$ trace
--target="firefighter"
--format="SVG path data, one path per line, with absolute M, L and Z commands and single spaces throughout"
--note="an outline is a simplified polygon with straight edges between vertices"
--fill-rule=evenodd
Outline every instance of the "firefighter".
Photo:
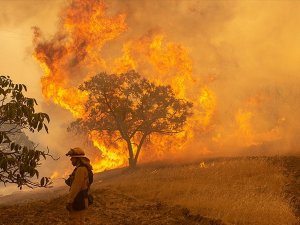
M 93 181 L 92 165 L 90 165 L 90 161 L 85 155 L 84 151 L 81 148 L 77 147 L 72 149 L 65 155 L 70 157 L 72 164 L 75 168 L 74 170 L 67 180 L 65 181 L 68 186 L 70 186 L 66 208 L 69 212 L 70 217 L 69 218 L 70 224 L 85 224 L 85 216 L 88 205 L 92 203 L 92 198 L 89 194 L 90 185 Z

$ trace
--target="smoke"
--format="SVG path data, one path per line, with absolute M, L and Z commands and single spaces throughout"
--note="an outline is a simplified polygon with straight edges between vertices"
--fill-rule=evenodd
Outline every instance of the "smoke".
M 204 146 L 208 146 L 216 154 L 268 154 L 299 153 L 298 145 L 300 124 L 298 118 L 300 107 L 299 97 L 300 71 L 299 57 L 300 49 L 299 43 L 300 29 L 297 25 L 300 17 L 297 13 L 300 7 L 300 3 L 295 1 L 169 1 L 129 1 L 121 3 L 117 1 L 110 1 L 109 6 L 115 13 L 119 10 L 126 12 L 129 29 L 124 39 L 141 36 L 151 29 L 158 29 L 164 32 L 169 39 L 189 49 L 193 62 L 193 73 L 213 90 L 217 98 L 217 107 L 211 132 L 198 134 L 198 140 L 190 145 L 191 153 L 205 151 Z
M 20 0 L 12 0 L 8 2 L 6 1 L 0 1 L 0 9 L 1 7 L 0 16 L 0 28 L 6 30 L 4 29 L 14 30 L 17 28 L 30 29 L 30 25 L 39 24 L 46 26 L 48 29 L 52 29 L 57 24 L 52 22 L 57 20 L 57 13 L 63 5 L 67 4 L 67 1 L 59 0 L 50 0 L 52 1 L 40 0 L 39 1 L 31 0 L 26 1 Z M 50 21 L 49 18 L 53 18 Z
M 299 10 L 300 3 L 292 1 L 281 2 L 267 1 L 244 1 L 236 4 L 234 15 L 226 24 L 223 29 L 212 38 L 213 44 L 219 52 L 220 60 L 225 59 L 232 59 L 232 61 L 226 63 L 226 66 L 219 66 L 217 76 L 219 78 L 214 85 L 216 85 L 215 91 L 219 99 L 219 114 L 222 119 L 221 123 L 231 121 L 228 115 L 232 115 L 238 109 L 252 112 L 252 117 L 250 118 L 252 133 L 255 135 L 267 136 L 262 140 L 258 140 L 259 138 L 253 138 L 256 142 L 263 141 L 266 146 L 260 144 L 258 150 L 262 150 L 262 154 L 267 153 L 282 153 L 288 151 L 299 151 L 296 147 L 298 143 L 299 122 L 297 120 L 297 116 L 299 112 L 299 84 L 299 59 L 295 56 L 300 54 L 299 42 L 295 41 L 299 38 L 300 30 L 295 23 L 299 18 L 295 10 Z M 269 137 L 276 129 L 278 137 Z
M 112 0 L 107 2 L 108 14 L 114 16 L 120 12 L 126 14 L 127 31 L 105 45 L 101 54 L 113 58 L 121 54 L 122 43 L 132 39 L 136 40 L 154 30 L 164 33 L 169 40 L 185 47 L 188 51 L 191 57 L 193 65 L 193 75 L 212 90 L 216 98 L 216 107 L 208 131 L 196 133 L 195 141 L 188 146 L 188 155 L 222 155 L 245 154 L 268 154 L 299 153 L 298 145 L 300 126 L 298 116 L 300 112 L 300 74 L 300 42 L 300 29 L 297 25 L 299 18 L 300 1 L 209 1 L 189 0 L 183 1 L 163 0 L 142 1 L 136 0 L 124 1 Z M 15 27 L 25 29 L 37 25 L 45 34 L 54 33 L 58 25 L 58 11 L 65 8 L 67 1 L 12 1 L 8 3 L 0 2 L 1 13 L 0 22 L 0 28 Z M 50 103 L 43 103 L 43 111 L 49 112 L 53 120 L 50 129 L 53 136 L 46 136 L 36 140 L 42 142 L 62 153 L 67 147 L 76 144 L 69 141 L 75 139 L 64 132 L 68 124 L 73 119 L 71 114 Z M 191 95 L 199 96 L 199 90 L 193 89 Z M 71 80 L 72 84 L 76 86 L 79 80 L 76 76 L 76 82 Z M 26 47 L 31 43 L 26 43 Z
M 298 89 L 299 81 L 299 60 L 298 56 L 299 50 L 298 42 L 300 31 L 296 24 L 299 18 L 297 14 L 300 4 L 293 1 L 278 2 L 270 1 L 161 1 L 142 2 L 133 0 L 124 2 L 116 1 L 107 2 L 109 16 L 114 16 L 120 12 L 126 14 L 126 22 L 128 29 L 115 40 L 103 45 L 102 54 L 104 58 L 108 56 L 112 58 L 121 54 L 121 46 L 127 41 L 132 39 L 138 41 L 140 37 L 151 36 L 153 30 L 164 33 L 168 40 L 178 43 L 188 49 L 193 62 L 193 75 L 214 92 L 217 100 L 216 107 L 209 131 L 196 133 L 196 138 L 189 146 L 191 154 L 202 155 L 203 153 L 212 155 L 237 154 L 271 154 L 297 151 L 297 136 L 299 124 L 297 117 L 299 110 L 299 93 Z M 198 96 L 200 91 L 193 87 L 191 95 Z M 76 79 L 76 83 L 81 79 Z

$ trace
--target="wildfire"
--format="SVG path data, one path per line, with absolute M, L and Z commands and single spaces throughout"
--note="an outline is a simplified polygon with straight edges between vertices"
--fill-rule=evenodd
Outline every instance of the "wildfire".
M 179 97 L 187 97 L 186 87 L 193 81 L 192 76 L 192 61 L 187 50 L 178 44 L 166 41 L 166 36 L 158 32 L 151 32 L 139 39 L 132 40 L 124 44 L 123 51 L 123 55 L 119 58 L 115 60 L 112 68 L 116 68 L 112 72 L 121 73 L 133 69 L 138 71 L 149 79 L 158 84 L 170 84 Z
M 125 14 L 120 14 L 114 17 L 110 17 L 105 15 L 106 9 L 105 4 L 101 1 L 74 0 L 64 11 L 61 17 L 62 21 L 56 34 L 48 40 L 45 40 L 39 28 L 34 27 L 34 43 L 35 47 L 34 56 L 39 62 L 44 72 L 44 76 L 42 79 L 42 90 L 45 97 L 60 105 L 66 109 L 71 111 L 75 117 L 81 117 L 84 104 L 87 98 L 87 93 L 82 93 L 75 87 L 86 78 L 98 72 L 98 67 L 105 67 L 105 62 L 100 56 L 101 49 L 105 43 L 117 37 L 126 30 L 125 18 Z
M 61 15 L 61 23 L 56 34 L 49 39 L 45 39 L 41 32 L 38 28 L 34 28 L 34 43 L 35 47 L 34 56 L 39 63 L 44 72 L 44 76 L 41 80 L 43 95 L 48 99 L 68 110 L 77 118 L 84 118 L 84 107 L 88 94 L 77 89 L 78 85 L 91 76 L 104 70 L 119 73 L 133 69 L 157 84 L 171 85 L 178 97 L 188 99 L 194 103 L 194 115 L 189 120 L 184 132 L 171 137 L 152 135 L 146 143 L 139 160 L 146 161 L 165 157 L 170 151 L 174 154 L 184 151 L 187 145 L 192 142 L 195 135 L 201 127 L 202 132 L 210 125 L 216 108 L 216 97 L 212 91 L 201 83 L 193 74 L 192 62 L 188 50 L 179 44 L 169 41 L 166 35 L 160 32 L 150 32 L 138 39 L 133 39 L 123 43 L 122 55 L 114 59 L 106 59 L 101 53 L 103 47 L 126 31 L 125 14 L 119 14 L 115 16 L 108 16 L 106 7 L 103 1 L 73 0 Z M 101 171 L 126 165 L 128 157 L 126 150 L 127 146 L 123 142 L 114 143 L 105 141 L 115 138 L 100 135 L 96 132 L 87 134 L 95 147 L 101 151 L 101 157 L 96 157 L 91 160 L 95 171 Z
M 234 144 L 238 147 L 244 147 L 260 145 L 264 143 L 280 139 L 283 135 L 280 126 L 285 120 L 280 118 L 273 126 L 256 127 L 254 122 L 259 120 L 262 106 L 269 100 L 268 96 L 261 93 L 251 96 L 232 110 L 230 117 L 230 124 L 216 125 L 216 110 L 219 99 L 206 82 L 194 74 L 193 63 L 188 49 L 170 39 L 166 33 L 152 30 L 139 38 L 135 37 L 122 42 L 119 37 L 127 31 L 126 15 L 121 13 L 111 16 L 104 2 L 100 0 L 72 0 L 70 4 L 62 11 L 58 30 L 51 38 L 45 38 L 39 28 L 34 27 L 34 57 L 39 63 L 43 71 L 44 75 L 41 81 L 43 95 L 51 101 L 70 111 L 75 118 L 85 118 L 84 109 L 89 93 L 80 91 L 78 87 L 83 81 L 96 74 L 103 71 L 110 73 L 124 73 L 130 70 L 135 70 L 139 73 L 158 85 L 169 85 L 174 89 L 177 96 L 193 102 L 193 115 L 188 120 L 183 132 L 170 136 L 151 135 L 145 142 L 139 160 L 144 162 L 178 155 L 183 152 L 194 143 L 198 143 L 199 137 L 206 136 L 206 141 L 215 144 L 220 148 Z M 91 159 L 95 172 L 126 165 L 128 161 L 127 145 L 123 142 L 114 140 L 118 139 L 110 134 L 93 131 L 87 135 L 93 144 L 102 153 Z M 116 43 L 120 48 L 119 52 L 111 51 L 108 58 L 102 48 Z M 210 154 L 210 144 L 205 144 L 198 150 L 204 154 Z M 216 78 L 211 74 L 207 82 L 213 82 Z M 59 176 L 54 172 L 53 177 Z
M 234 120 L 228 129 L 230 129 L 225 131 L 223 127 L 219 127 L 217 134 L 213 137 L 213 141 L 217 143 L 220 148 L 228 146 L 234 146 L 234 148 L 241 148 L 241 149 L 250 147 L 261 146 L 266 143 L 271 143 L 275 141 L 279 140 L 283 138 L 283 133 L 281 129 L 281 125 L 285 120 L 281 118 L 274 123 L 271 127 L 267 126 L 263 126 L 259 128 L 254 125 L 259 124 L 263 124 L 262 122 L 258 122 L 261 117 L 258 109 L 260 108 L 262 104 L 265 104 L 264 96 L 256 96 L 246 100 L 243 104 L 243 106 L 239 107 L 237 111 L 234 116 Z
M 55 179 L 59 177 L 59 173 L 56 171 L 54 171 L 50 177 L 50 179 Z
M 50 179 L 52 180 L 59 179 L 63 179 L 69 176 L 70 175 L 70 171 L 69 170 L 65 170 L 62 174 L 62 172 L 55 171 L 50 175 Z
M 113 168 L 117 168 L 126 164 L 127 163 L 127 159 L 126 152 L 124 152 L 124 148 L 121 144 L 113 143 L 110 144 L 104 141 L 109 139 L 103 137 L 103 133 L 101 136 L 98 132 L 94 131 L 89 134 L 89 136 L 92 141 L 94 146 L 98 148 L 101 152 L 101 158 L 96 158 L 92 163 L 92 164 L 94 171 L 103 171 L 107 169 Z

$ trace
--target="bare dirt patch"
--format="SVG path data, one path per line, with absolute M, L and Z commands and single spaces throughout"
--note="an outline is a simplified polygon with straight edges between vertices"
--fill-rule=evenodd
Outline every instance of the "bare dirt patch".
M 95 203 L 87 210 L 86 224 L 91 225 L 146 225 L 150 224 L 155 225 L 223 225 L 221 221 L 211 219 L 198 215 L 192 215 L 188 209 L 177 206 L 169 206 L 160 202 L 144 201 L 121 193 L 112 189 L 107 188 L 103 189 L 94 190 Z M 1 225 L 15 225 L 24 224 L 28 225 L 41 224 L 39 225 L 67 224 L 68 220 L 68 214 L 65 209 L 65 197 L 63 197 L 47 201 L 39 201 L 18 205 L 13 205 L 6 207 L 2 206 L 0 209 L 0 217 Z

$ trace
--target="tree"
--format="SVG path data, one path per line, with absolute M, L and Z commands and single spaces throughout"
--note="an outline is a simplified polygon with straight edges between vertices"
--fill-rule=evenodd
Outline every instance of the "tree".
M 121 75 L 101 73 L 91 78 L 78 88 L 90 94 L 85 106 L 85 114 L 83 118 L 79 118 L 70 125 L 69 130 L 74 130 L 79 133 L 93 131 L 106 132 L 116 137 L 116 140 L 122 140 L 126 142 L 129 156 L 129 167 L 135 167 L 142 147 L 147 137 L 154 133 L 170 135 L 181 132 L 187 119 L 191 114 L 192 103 L 185 100 L 176 98 L 174 92 L 170 86 L 156 85 L 142 77 L 134 71 L 130 71 Z
M 46 160 L 46 156 L 50 156 L 49 151 L 45 152 L 37 149 L 37 147 L 31 142 L 26 141 L 21 144 L 20 139 L 24 139 L 25 135 L 22 131 L 28 130 L 32 132 L 38 131 L 38 132 L 44 129 L 48 132 L 48 128 L 46 125 L 45 121 L 50 122 L 50 119 L 48 115 L 44 113 L 36 113 L 34 108 L 37 103 L 35 99 L 26 97 L 22 93 L 28 90 L 24 84 L 14 84 L 9 76 L 0 76 L 0 182 L 17 184 L 21 190 L 24 185 L 32 188 L 35 187 L 45 187 L 51 182 L 47 177 L 43 177 L 40 181 L 40 183 L 31 181 L 34 176 L 39 177 L 39 173 L 37 168 L 40 164 L 41 156 Z

